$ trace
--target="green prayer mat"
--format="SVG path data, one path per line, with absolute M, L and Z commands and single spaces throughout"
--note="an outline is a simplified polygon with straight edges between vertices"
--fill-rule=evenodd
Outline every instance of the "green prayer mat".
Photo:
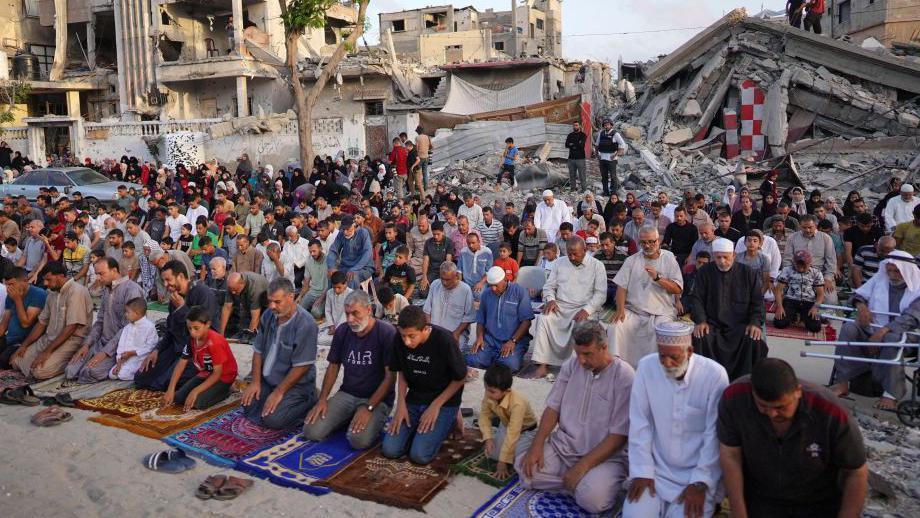
M 149 311 L 154 311 L 168 313 L 168 305 L 155 302 L 149 302 L 147 307 Z
M 451 465 L 451 471 L 474 477 L 489 485 L 500 488 L 505 486 L 515 473 L 513 467 L 511 467 L 509 477 L 505 479 L 497 479 L 493 475 L 497 467 L 497 461 L 491 459 L 484 451 L 480 450 L 479 452 L 466 458 L 459 462 Z

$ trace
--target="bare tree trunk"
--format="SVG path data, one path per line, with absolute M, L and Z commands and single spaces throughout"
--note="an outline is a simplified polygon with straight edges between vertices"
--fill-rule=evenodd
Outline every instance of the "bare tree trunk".
M 67 0 L 54 0 L 55 16 L 54 24 L 55 32 L 55 49 L 52 66 L 48 78 L 51 81 L 58 81 L 62 79 L 66 63 L 67 46 L 68 42 L 67 4 Z
M 335 74 L 339 64 L 346 55 L 348 47 L 354 48 L 358 39 L 363 33 L 368 5 L 370 0 L 359 0 L 359 10 L 355 26 L 347 38 L 337 46 L 332 55 L 323 67 L 321 72 L 308 93 L 304 90 L 300 75 L 297 69 L 299 32 L 293 32 L 286 35 L 286 61 L 291 74 L 291 80 L 297 116 L 301 166 L 308 177 L 314 156 L 312 142 L 312 111 L 321 93 L 331 77 Z M 283 14 L 287 9 L 286 0 L 279 0 Z

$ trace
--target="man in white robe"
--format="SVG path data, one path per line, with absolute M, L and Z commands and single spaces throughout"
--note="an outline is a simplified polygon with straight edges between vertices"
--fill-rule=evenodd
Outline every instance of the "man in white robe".
M 681 322 L 669 322 L 656 327 L 658 352 L 640 359 L 630 397 L 629 458 L 630 487 L 623 509 L 623 517 L 699 518 L 712 516 L 719 493 L 721 474 L 716 426 L 721 395 L 729 383 L 725 369 L 715 361 L 693 354 L 691 335 L 694 326 Z
M 539 366 L 534 375 L 543 378 L 547 373 L 547 365 L 560 366 L 572 355 L 571 335 L 574 325 L 600 310 L 606 299 L 607 285 L 605 267 L 600 261 L 588 255 L 585 242 L 578 236 L 569 239 L 566 243 L 567 257 L 558 259 L 543 288 L 543 310 L 535 322 L 533 362 Z
M 613 323 L 608 329 L 611 351 L 635 368 L 641 358 L 655 351 L 655 325 L 675 320 L 677 316 L 675 298 L 680 296 L 683 286 L 681 271 L 674 254 L 666 250 L 661 250 L 657 227 L 645 226 L 640 231 L 640 252 L 628 257 L 613 280 L 617 286 L 616 307 Z
M 534 223 L 537 228 L 544 230 L 549 241 L 554 241 L 558 236 L 560 225 L 565 222 L 572 223 L 572 215 L 570 209 L 564 201 L 554 199 L 554 193 L 550 190 L 545 190 L 542 194 L 543 200 L 537 207 L 534 216 Z

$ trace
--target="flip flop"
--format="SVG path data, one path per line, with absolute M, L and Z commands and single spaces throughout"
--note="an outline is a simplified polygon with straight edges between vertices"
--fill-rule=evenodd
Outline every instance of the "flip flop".
M 30 421 L 35 425 L 41 427 L 49 427 L 58 425 L 72 420 L 72 415 L 69 413 L 64 411 L 59 407 L 52 406 L 42 410 L 31 417 Z
M 144 464 L 149 470 L 174 474 L 183 472 L 188 470 L 196 465 L 194 459 L 189 458 L 180 450 L 166 450 L 149 454 L 142 459 Z
M 227 475 L 213 475 L 206 478 L 196 489 L 195 496 L 200 499 L 205 500 L 213 498 L 218 491 L 227 483 L 228 479 Z
M 234 499 L 244 492 L 253 485 L 253 480 L 229 476 L 226 481 L 217 491 L 212 497 L 216 500 L 230 500 Z
M 35 397 L 34 393 L 29 386 L 24 386 L 13 389 L 5 389 L 0 396 L 0 403 L 9 404 L 19 404 L 27 406 L 37 406 L 41 404 L 41 400 Z

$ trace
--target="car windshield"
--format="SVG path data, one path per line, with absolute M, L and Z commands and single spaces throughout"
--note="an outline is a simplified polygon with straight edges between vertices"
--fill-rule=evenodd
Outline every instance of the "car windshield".
M 90 169 L 82 169 L 80 170 L 72 171 L 66 173 L 77 186 L 99 184 L 112 181 L 110 179 L 99 173 Z

